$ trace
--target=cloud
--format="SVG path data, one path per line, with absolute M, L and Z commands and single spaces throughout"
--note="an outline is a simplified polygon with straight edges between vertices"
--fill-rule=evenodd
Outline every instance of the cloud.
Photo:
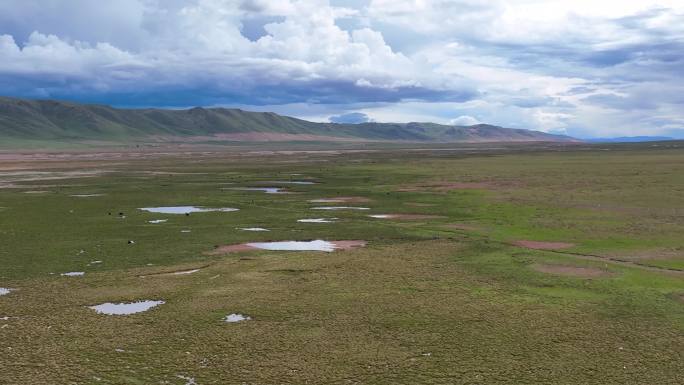
M 129 106 L 243 105 L 255 108 L 268 107 L 290 113 L 325 120 L 331 115 L 342 116 L 348 111 L 362 111 L 381 121 L 433 121 L 445 123 L 458 118 L 477 117 L 480 121 L 507 126 L 603 136 L 619 131 L 626 134 L 658 134 L 682 127 L 684 96 L 684 3 L 676 0 L 575 0 L 492 0 L 409 0 L 123 0 L 100 5 L 86 0 L 64 2 L 37 0 L 9 0 L 0 3 L 0 87 L 6 95 L 61 98 Z
M 17 43 L 12 35 L 3 35 L 2 52 L 12 60 L 0 62 L 0 82 L 11 83 L 20 71 L 25 80 L 20 84 L 34 88 L 17 90 L 18 96 L 34 94 L 37 89 L 55 97 L 106 99 L 101 90 L 106 90 L 110 96 L 130 94 L 130 103 L 148 103 L 173 99 L 179 104 L 218 99 L 223 95 L 223 102 L 263 104 L 290 103 L 304 101 L 316 103 L 369 102 L 392 102 L 407 99 L 434 100 L 467 100 L 477 93 L 469 84 L 454 84 L 426 74 L 417 76 L 420 72 L 409 58 L 392 50 L 384 41 L 381 33 L 367 28 L 344 31 L 335 24 L 336 18 L 353 16 L 354 11 L 326 5 L 325 1 L 240 1 L 203 0 L 180 7 L 169 5 L 150 8 L 153 3 L 143 2 L 138 35 L 143 41 L 136 44 L 125 44 L 129 49 L 119 48 L 107 42 L 92 42 L 33 31 L 25 43 Z M 129 81 L 135 81 L 136 90 L 129 87 Z
M 351 112 L 353 113 L 348 113 L 340 115 L 332 116 L 329 117 L 329 121 L 332 123 L 355 124 L 370 122 L 371 120 L 367 114 L 358 112 Z
M 127 82 L 134 78 L 136 68 L 146 68 L 134 56 L 107 43 L 98 43 L 94 45 L 77 41 L 70 44 L 53 35 L 46 35 L 34 32 L 29 37 L 27 42 L 21 48 L 16 44 L 12 36 L 6 35 L 0 35 L 0 56 L 4 58 L 0 63 L 0 79 L 15 78 L 30 79 L 38 74 L 40 79 L 33 79 L 41 82 L 45 85 L 56 85 L 62 87 L 71 87 L 86 86 L 78 81 L 85 79 L 92 80 L 104 73 L 108 83 Z M 90 84 L 95 90 L 105 83 L 95 82 Z
M 471 116 L 465 115 L 463 115 L 449 121 L 449 124 L 459 126 L 470 126 L 480 124 L 481 122 L 477 119 Z

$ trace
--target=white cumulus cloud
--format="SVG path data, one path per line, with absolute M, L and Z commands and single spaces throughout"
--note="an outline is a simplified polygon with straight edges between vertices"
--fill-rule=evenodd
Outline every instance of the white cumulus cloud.
M 555 0 L 385 0 L 351 1 L 304 0 L 125 0 L 103 3 L 81 0 L 62 2 L 34 0 L 7 0 L 0 3 L 0 87 L 10 96 L 51 97 L 137 106 L 237 105 L 259 109 L 269 106 L 285 114 L 292 105 L 291 113 L 320 120 L 349 111 L 362 111 L 381 121 L 480 122 L 588 136 L 665 134 L 683 129 L 684 81 L 680 75 L 684 64 L 684 2 L 673 0 L 569 1 Z

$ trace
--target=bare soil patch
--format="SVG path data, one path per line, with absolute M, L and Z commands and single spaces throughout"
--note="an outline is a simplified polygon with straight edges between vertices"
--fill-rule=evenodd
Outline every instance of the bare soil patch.
M 31 190 L 38 188 L 49 188 L 56 187 L 59 185 L 35 185 L 31 184 L 25 185 L 17 182 L 23 182 L 50 181 L 64 179 L 74 179 L 99 176 L 109 172 L 104 170 L 97 170 L 87 171 L 80 170 L 76 171 L 61 171 L 57 172 L 47 171 L 0 171 L 0 189 L 18 189 L 25 188 Z
M 331 242 L 335 245 L 337 251 L 338 250 L 348 250 L 359 247 L 363 247 L 366 246 L 367 242 L 362 240 L 346 240 L 344 241 L 335 241 Z
M 514 245 L 531 249 L 542 250 L 550 250 L 563 249 L 570 248 L 576 245 L 572 243 L 560 242 L 545 242 L 539 241 L 521 240 L 517 241 L 513 242 Z
M 153 136 L 152 139 L 162 142 L 200 142 L 223 141 L 273 142 L 292 141 L 327 141 L 350 142 L 363 142 L 368 140 L 357 138 L 338 137 L 332 136 L 305 134 L 294 134 L 270 132 L 245 132 L 241 133 L 230 133 L 216 134 L 212 136 L 193 136 L 189 137 L 169 136 Z
M 589 278 L 603 277 L 612 275 L 612 273 L 608 271 L 597 268 L 561 265 L 541 264 L 536 264 L 531 267 L 536 271 L 556 275 Z
M 258 250 L 258 249 L 252 246 L 245 244 L 236 244 L 234 245 L 225 245 L 216 247 L 215 249 L 206 253 L 212 255 L 219 255 L 232 253 L 239 252 L 245 252 L 249 251 Z

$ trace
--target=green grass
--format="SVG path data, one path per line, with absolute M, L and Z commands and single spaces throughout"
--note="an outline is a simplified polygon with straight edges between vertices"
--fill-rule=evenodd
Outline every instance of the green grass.
M 119 159 L 111 162 L 61 160 L 57 163 L 24 163 L 19 166 L 51 171 L 93 169 L 109 171 L 94 177 L 13 182 L 24 187 L 0 189 L 0 286 L 16 289 L 0 299 L 0 334 L 0 382 L 9 384 L 100 383 L 116 384 L 187 383 L 180 376 L 194 377 L 198 384 L 253 383 L 425 383 L 434 384 L 547 383 L 568 384 L 681 383 L 684 342 L 684 274 L 656 268 L 684 269 L 683 232 L 684 150 L 615 145 L 603 150 L 563 151 L 517 148 L 465 156 L 459 151 L 400 151 L 390 148 L 373 152 L 307 153 L 267 156 L 236 151 Z M 319 239 L 369 241 L 366 248 L 330 253 L 264 251 L 208 256 L 214 246 L 254 241 Z M 121 317 L 94 314 L 88 304 L 162 298 L 166 303 L 148 312 Z M 371 202 L 347 205 L 371 207 L 370 211 L 314 211 L 310 199 L 336 196 L 363 196 Z M 240 208 L 238 212 L 167 215 L 142 212 L 138 207 L 186 205 Z M 286 185 L 294 194 L 273 195 L 221 188 L 266 185 L 269 180 L 312 179 L 319 185 Z M 599 269 L 607 274 L 594 278 L 543 273 L 533 268 L 539 264 Z M 574 243 L 567 253 L 524 249 L 509 244 L 519 239 Z M 366 215 L 387 213 L 430 214 L 446 217 L 411 221 L 371 219 Z M 485 182 L 486 188 L 446 190 L 438 188 L 438 182 Z M 251 315 L 249 323 L 225 324 L 220 319 L 233 312 Z M 335 224 L 298 224 L 297 218 L 339 217 Z M 585 258 L 571 253 L 618 258 L 644 265 Z M 200 267 L 199 273 L 180 276 L 155 274 Z M 271 232 L 240 232 L 237 227 L 267 227 Z M 86 271 L 86 276 L 69 278 L 58 274 L 70 271 Z M 71 194 L 102 193 L 99 197 L 77 198 Z M 169 219 L 165 224 L 148 224 L 151 219 Z M 32 190 L 47 190 L 46 194 L 25 194 Z M 447 224 L 469 225 L 464 231 Z

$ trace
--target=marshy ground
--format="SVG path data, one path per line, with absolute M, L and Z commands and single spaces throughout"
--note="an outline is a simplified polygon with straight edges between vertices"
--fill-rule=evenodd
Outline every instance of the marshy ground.
M 684 148 L 676 143 L 659 145 L 466 147 L 402 151 L 390 148 L 318 151 L 220 150 L 151 152 L 147 151 L 0 154 L 0 186 L 0 384 L 163 384 L 362 383 L 493 384 L 497 383 L 612 384 L 681 384 L 684 378 Z M 266 250 L 248 245 L 304 240 L 308 248 L 323 251 Z M 139 311 L 128 315 L 102 313 L 128 312 L 128 305 Z M 351 207 L 328 211 L 316 207 Z

